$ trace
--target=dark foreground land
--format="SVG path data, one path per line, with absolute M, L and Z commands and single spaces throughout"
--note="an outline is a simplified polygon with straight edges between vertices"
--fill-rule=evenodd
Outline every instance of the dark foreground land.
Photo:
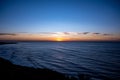
M 0 42 L 0 45 L 9 44 L 16 44 L 18 42 Z
M 78 75 L 78 76 L 77 78 L 73 77 L 70 77 L 64 74 L 62 74 L 58 72 L 47 69 L 37 69 L 23 66 L 15 65 L 10 62 L 9 61 L 2 58 L 0 58 L 0 80 L 112 80 L 108 78 L 98 79 L 97 78 L 95 79 L 96 78 L 92 79 L 89 75 L 82 74 Z

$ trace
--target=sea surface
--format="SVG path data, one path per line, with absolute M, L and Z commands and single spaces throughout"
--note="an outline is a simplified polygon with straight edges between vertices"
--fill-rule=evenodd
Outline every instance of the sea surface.
M 14 64 L 31 67 L 38 68 L 46 68 L 50 69 L 69 75 L 75 76 L 79 74 L 86 74 L 90 75 L 94 77 L 101 76 L 109 77 L 116 80 L 120 78 L 120 42 L 19 42 L 16 44 L 10 44 L 0 45 L 0 57 L 1 57 L 10 61 Z

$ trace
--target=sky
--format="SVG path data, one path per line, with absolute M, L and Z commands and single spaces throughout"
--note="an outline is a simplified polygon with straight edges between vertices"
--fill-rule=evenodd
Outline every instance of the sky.
M 64 41 L 71 40 L 69 41 L 76 40 L 120 40 L 120 1 L 118 0 L 1 0 L 0 3 L 0 40 L 49 40 Z

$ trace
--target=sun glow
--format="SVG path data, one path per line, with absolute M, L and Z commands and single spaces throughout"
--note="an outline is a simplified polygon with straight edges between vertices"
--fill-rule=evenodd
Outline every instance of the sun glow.
M 60 38 L 56 38 L 56 41 L 63 41 L 63 38 L 59 37 Z

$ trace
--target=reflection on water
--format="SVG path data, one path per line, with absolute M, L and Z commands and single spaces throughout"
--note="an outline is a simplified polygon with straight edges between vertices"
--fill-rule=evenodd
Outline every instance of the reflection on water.
M 38 68 L 49 68 L 57 71 L 63 73 L 71 75 L 75 75 L 79 73 L 83 73 L 88 74 L 92 76 L 106 76 L 111 77 L 115 79 L 120 77 L 119 73 L 120 71 L 120 53 L 119 55 L 120 49 L 120 43 L 116 42 L 30 42 L 20 42 L 22 43 L 14 44 L 0 45 L 0 57 L 2 57 L 9 60 L 15 64 L 26 66 L 28 66 Z

